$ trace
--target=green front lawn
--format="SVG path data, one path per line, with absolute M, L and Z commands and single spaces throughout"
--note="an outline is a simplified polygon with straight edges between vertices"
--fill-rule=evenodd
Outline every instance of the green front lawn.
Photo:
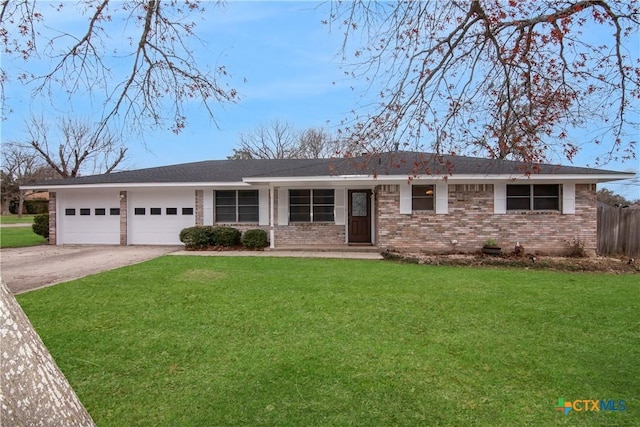
M 640 288 L 637 275 L 608 275 L 410 265 L 387 262 L 347 260 L 170 256 L 21 295 L 18 299 L 98 426 L 337 425 L 635 425 L 640 417 L 640 363 Z M 571 412 L 566 416 L 555 410 L 559 398 L 566 400 L 625 399 L 626 411 Z
M 35 234 L 30 226 L 23 227 L 0 227 L 0 248 L 26 247 L 38 245 L 46 243 L 46 239 L 39 235 Z
M 9 215 L 0 215 L 0 224 L 29 224 L 33 223 L 34 215 L 23 215 L 21 219 L 15 214 L 11 214 Z

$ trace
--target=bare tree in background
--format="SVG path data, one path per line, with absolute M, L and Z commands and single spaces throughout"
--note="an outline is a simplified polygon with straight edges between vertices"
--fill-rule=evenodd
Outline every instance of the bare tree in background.
M 238 148 L 233 149 L 234 154 L 228 158 L 233 159 L 298 159 L 329 158 L 340 152 L 338 140 L 330 136 L 325 130 L 318 128 L 310 128 L 303 131 L 298 131 L 289 123 L 276 120 L 269 124 L 261 124 L 254 130 L 240 134 Z
M 341 155 L 341 145 L 340 141 L 330 134 L 324 129 L 319 128 L 310 128 L 303 131 L 299 134 L 299 146 L 302 158 L 329 158 Z
M 80 174 L 111 173 L 125 158 L 127 150 L 118 137 L 106 130 L 98 134 L 90 124 L 81 120 L 66 118 L 59 120 L 57 127 L 46 123 L 43 119 L 32 117 L 27 127 L 28 139 L 20 144 L 32 148 L 46 164 L 50 166 L 62 178 L 72 178 Z
M 34 0 L 5 0 L 0 3 L 0 38 L 4 55 L 25 60 L 27 64 L 43 59 L 48 69 L 41 73 L 3 68 L 0 76 L 3 88 L 8 78 L 32 84 L 33 95 L 48 98 L 54 105 L 56 96 L 66 93 L 68 102 L 75 97 L 86 98 L 99 108 L 99 123 L 92 129 L 96 136 L 109 129 L 110 122 L 141 132 L 148 127 L 167 127 L 178 134 L 185 126 L 187 121 L 186 105 L 196 101 L 214 118 L 213 105 L 237 100 L 237 92 L 224 83 L 228 73 L 223 65 L 208 66 L 196 61 L 193 50 L 194 42 L 201 42 L 197 36 L 195 19 L 204 9 L 204 2 L 144 0 L 130 1 L 88 0 L 71 3 L 38 2 Z M 53 27 L 58 14 L 67 13 L 73 8 L 73 13 L 86 18 L 87 25 L 75 33 L 72 28 Z M 124 74 L 116 74 L 116 65 L 127 70 Z
M 18 186 L 53 178 L 59 177 L 55 171 L 46 165 L 46 164 L 38 153 L 30 147 L 11 143 L 3 143 L 1 153 L 1 162 L 2 180 L 1 185 L 2 215 L 9 214 L 10 205 L 13 200 L 18 199 L 18 216 L 21 217 L 23 212 L 24 201 L 27 196 L 37 193 L 34 191 L 21 191 Z
M 346 120 L 344 130 L 350 138 L 349 152 L 423 148 L 426 140 L 436 154 L 460 153 L 537 162 L 544 161 L 552 154 L 561 154 L 571 161 L 583 142 L 594 142 L 603 148 L 597 163 L 634 158 L 637 137 L 640 70 L 637 47 L 640 3 L 629 1 L 563 1 L 493 0 L 443 1 L 420 1 L 380 2 L 360 1 L 331 3 L 331 15 L 327 22 L 344 30 L 343 56 L 351 66 L 349 75 L 361 82 L 367 81 L 371 91 L 379 91 L 379 100 L 372 109 L 357 109 L 353 119 Z M 580 141 L 572 136 L 574 129 L 598 128 L 589 141 Z

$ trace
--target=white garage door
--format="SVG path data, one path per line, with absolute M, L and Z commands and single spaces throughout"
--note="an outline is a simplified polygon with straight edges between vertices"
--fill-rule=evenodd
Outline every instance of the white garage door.
M 169 189 L 165 190 L 133 190 L 128 192 L 128 244 L 168 245 L 181 244 L 179 234 L 182 229 L 195 225 L 195 189 L 183 190 Z
M 107 190 L 76 190 L 58 193 L 57 234 L 57 244 L 119 244 L 120 239 L 119 234 L 120 215 L 119 208 L 119 191 Z

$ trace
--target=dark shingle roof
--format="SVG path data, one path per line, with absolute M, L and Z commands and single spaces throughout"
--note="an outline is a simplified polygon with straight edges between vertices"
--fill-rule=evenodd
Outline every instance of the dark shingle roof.
M 618 174 L 623 175 L 627 173 L 588 168 L 545 164 L 532 166 L 522 162 L 459 156 L 438 156 L 428 153 L 404 152 L 392 152 L 346 159 L 267 159 L 245 160 L 216 160 L 157 167 L 65 179 L 51 180 L 28 186 L 48 186 L 94 184 L 171 183 L 242 182 L 243 178 L 265 178 L 308 177 L 338 175 L 434 175 L 438 176 L 447 175 L 471 174 L 492 175 L 533 173 L 552 174 Z

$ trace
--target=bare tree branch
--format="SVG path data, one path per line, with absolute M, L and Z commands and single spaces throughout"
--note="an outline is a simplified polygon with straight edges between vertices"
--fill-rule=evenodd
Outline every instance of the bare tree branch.
M 90 174 L 111 172 L 123 161 L 126 155 L 127 149 L 114 134 L 104 130 L 96 137 L 97 133 L 92 126 L 85 122 L 68 118 L 59 120 L 57 128 L 49 125 L 41 118 L 32 117 L 27 124 L 27 132 L 30 138 L 21 144 L 30 147 L 37 152 L 44 162 L 57 172 L 60 177 L 65 178 L 79 176 L 82 172 Z M 50 146 L 50 137 L 61 141 L 56 148 Z
M 94 106 L 101 106 L 93 113 L 101 118 L 94 130 L 96 138 L 109 129 L 126 127 L 140 133 L 147 128 L 167 127 L 178 134 L 187 124 L 187 106 L 197 100 L 215 123 L 214 106 L 238 100 L 237 91 L 224 82 L 228 75 L 224 66 L 199 64 L 194 55 L 195 41 L 204 45 L 195 32 L 196 25 L 193 20 L 204 8 L 200 1 L 180 1 L 141 0 L 126 2 L 103 0 L 86 0 L 72 5 L 61 3 L 54 8 L 59 12 L 74 7 L 89 20 L 80 35 L 73 34 L 71 29 L 47 27 L 47 17 L 57 12 L 47 3 L 46 17 L 37 8 L 45 6 L 31 0 L 6 0 L 1 3 L 0 18 L 0 36 L 6 55 L 22 55 L 26 61 L 40 55 L 53 60 L 50 70 L 42 74 L 21 73 L 16 70 L 3 69 L 3 88 L 5 80 L 18 78 L 27 83 L 36 83 L 33 95 L 49 97 L 54 105 L 56 97 L 66 93 L 69 102 L 78 97 L 91 99 Z M 121 38 L 130 39 L 129 47 L 122 47 Z M 38 42 L 44 42 L 46 49 L 37 49 Z M 129 70 L 122 74 L 117 71 L 124 69 Z
M 569 136 L 577 129 L 601 120 L 603 131 L 590 142 L 604 144 L 603 137 L 607 138 L 605 157 L 598 160 L 634 158 L 637 137 L 640 72 L 637 52 L 625 50 L 637 42 L 640 17 L 640 4 L 632 2 L 597 1 L 570 1 L 478 0 L 445 2 L 433 1 L 404 1 L 380 4 L 363 1 L 332 3 L 329 23 L 344 28 L 343 56 L 353 78 L 370 81 L 370 88 L 379 88 L 380 100 L 374 108 L 356 111 L 353 117 L 345 121 L 343 131 L 351 139 L 347 152 L 390 150 L 397 146 L 407 149 L 424 149 L 427 144 L 437 153 L 462 153 L 525 160 L 531 163 L 546 161 L 549 155 L 560 152 L 571 161 L 583 142 Z M 603 31 L 599 39 L 587 33 L 595 30 Z M 361 34 L 365 41 L 363 45 L 356 44 Z

